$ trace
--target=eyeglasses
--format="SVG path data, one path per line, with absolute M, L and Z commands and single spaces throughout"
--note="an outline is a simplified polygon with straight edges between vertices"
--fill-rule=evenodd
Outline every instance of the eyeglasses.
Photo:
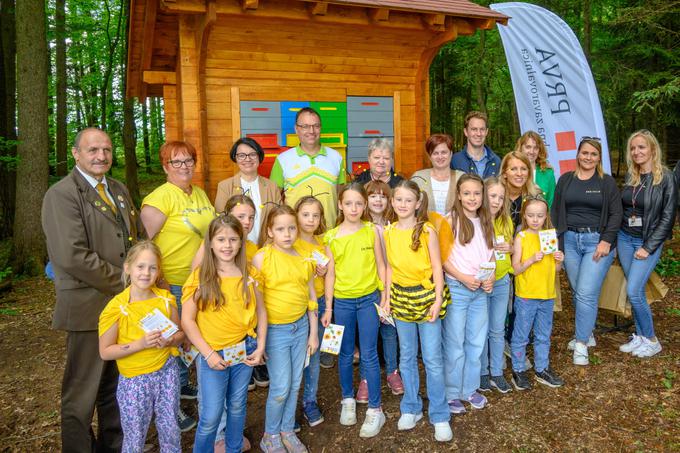
M 186 168 L 190 168 L 194 167 L 195 161 L 192 157 L 188 159 L 184 160 L 169 160 L 168 163 L 171 167 L 179 169 L 180 168 L 181 168 L 183 164 Z
M 321 128 L 321 124 L 317 124 L 319 123 L 315 124 L 296 124 L 296 126 L 305 131 L 307 131 L 311 129 L 316 130 L 320 130 Z
M 236 161 L 239 162 L 243 162 L 247 160 L 256 160 L 260 158 L 256 152 L 254 153 L 239 153 L 235 154 Z
M 598 137 L 584 136 L 581 138 L 581 142 L 588 140 L 590 140 L 600 142 L 601 140 L 602 139 Z

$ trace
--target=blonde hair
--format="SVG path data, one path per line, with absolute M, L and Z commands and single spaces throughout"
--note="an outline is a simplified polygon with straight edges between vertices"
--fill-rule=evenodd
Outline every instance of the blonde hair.
M 626 161 L 628 169 L 626 185 L 636 186 L 640 184 L 640 166 L 633 162 L 631 155 L 631 144 L 633 139 L 639 136 L 645 139 L 649 148 L 652 153 L 652 165 L 653 185 L 657 185 L 662 181 L 663 175 L 663 171 L 665 167 L 662 162 L 660 145 L 656 137 L 648 130 L 642 129 L 633 133 L 628 139 L 626 147 Z
M 502 230 L 513 230 L 514 228 L 511 215 L 510 214 L 510 204 L 509 197 L 504 194 L 504 201 L 499 212 L 492 216 L 493 220 L 500 219 L 500 226 Z M 484 181 L 485 193 L 488 197 L 488 192 L 491 187 L 498 185 L 502 187 L 505 193 L 506 192 L 506 188 L 498 177 L 494 176 L 490 176 Z
M 528 171 L 527 179 L 522 188 L 521 194 L 522 196 L 531 195 L 535 195 L 539 193 L 539 190 L 533 181 L 533 170 L 530 162 L 527 157 L 523 152 L 511 151 L 504 156 L 501 163 L 500 179 L 507 191 L 508 187 L 508 183 L 506 173 L 510 165 L 510 160 L 515 159 L 520 161 L 527 167 Z
M 523 146 L 531 139 L 535 141 L 538 148 L 538 152 L 536 160 L 536 166 L 542 170 L 551 167 L 547 160 L 547 150 L 544 142 L 541 136 L 536 132 L 532 130 L 526 132 L 517 140 L 516 145 L 514 151 L 519 152 L 523 152 Z
M 546 208 L 546 218 L 541 230 L 545 230 L 553 228 L 550 216 L 550 209 L 546 200 L 540 195 L 533 195 L 524 198 L 521 210 L 521 230 L 525 230 L 528 229 L 528 225 L 525 219 L 526 208 L 533 203 L 543 203 Z
M 599 154 L 599 161 L 596 166 L 596 171 L 600 178 L 604 177 L 604 173 L 602 165 L 602 147 L 600 141 L 593 138 L 583 138 L 579 144 L 577 152 L 576 165 L 576 169 L 574 172 L 575 175 L 579 175 L 581 170 L 578 155 L 580 152 L 583 145 L 587 144 L 591 146 L 597 150 Z
M 482 188 L 482 203 L 477 212 L 479 217 L 486 244 L 489 249 L 493 248 L 494 231 L 485 188 L 482 178 L 475 174 L 465 174 L 458 179 L 456 189 L 456 195 L 452 211 L 452 227 L 455 237 L 457 237 L 460 243 L 464 245 L 470 243 L 474 236 L 474 226 L 471 220 L 465 215 L 460 196 L 460 189 L 462 184 L 469 181 L 477 182 Z
M 158 270 L 157 279 L 154 285 L 162 278 L 161 261 L 162 255 L 158 246 L 150 240 L 143 240 L 138 242 L 130 248 L 126 257 L 124 263 L 121 279 L 126 288 L 130 283 L 130 274 L 124 268 L 132 266 L 142 252 L 147 250 L 152 252 L 156 256 Z

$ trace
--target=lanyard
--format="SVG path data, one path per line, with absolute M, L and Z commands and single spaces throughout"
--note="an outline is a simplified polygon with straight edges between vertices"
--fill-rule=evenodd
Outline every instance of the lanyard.
M 645 183 L 648 182 L 646 176 L 644 181 L 641 180 L 640 185 L 632 188 L 632 204 L 633 212 L 635 211 L 636 201 L 637 197 L 645 187 Z M 637 191 L 636 187 L 638 187 Z

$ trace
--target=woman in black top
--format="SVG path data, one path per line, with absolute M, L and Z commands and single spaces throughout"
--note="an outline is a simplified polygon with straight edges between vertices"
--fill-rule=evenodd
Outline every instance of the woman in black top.
M 588 346 L 595 346 L 595 340 L 592 334 L 596 322 L 599 298 L 601 287 L 614 257 L 613 249 L 622 218 L 622 211 L 620 194 L 615 181 L 610 175 L 604 174 L 601 162 L 601 145 L 599 139 L 583 138 L 579 144 L 576 161 L 576 170 L 562 175 L 557 184 L 552 210 L 552 219 L 556 227 L 560 243 L 560 249 L 564 250 L 565 257 L 564 264 L 572 290 L 575 309 L 575 338 L 569 344 L 569 349 L 573 349 L 573 364 L 578 365 L 588 365 Z
M 655 335 L 652 314 L 645 295 L 645 286 L 660 257 L 665 240 L 671 237 L 676 210 L 677 190 L 673 174 L 661 162 L 661 149 L 655 136 L 649 130 L 641 130 L 632 134 L 628 140 L 626 157 L 628 168 L 626 181 L 621 192 L 624 216 L 618 236 L 617 247 L 620 262 L 627 280 L 627 294 L 631 304 L 637 331 L 626 344 L 619 346 L 622 352 L 630 353 L 638 357 L 650 357 L 661 351 L 661 345 Z

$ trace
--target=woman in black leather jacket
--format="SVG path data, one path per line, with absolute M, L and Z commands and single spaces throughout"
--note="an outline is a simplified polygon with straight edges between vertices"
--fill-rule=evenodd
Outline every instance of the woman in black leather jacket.
M 637 331 L 626 344 L 619 346 L 622 352 L 630 353 L 638 357 L 650 357 L 661 351 L 661 345 L 655 335 L 652 314 L 645 295 L 645 286 L 660 257 L 665 240 L 671 237 L 676 212 L 677 198 L 677 189 L 673 173 L 661 163 L 661 151 L 658 140 L 650 131 L 643 129 L 632 134 L 628 140 L 626 157 L 628 169 L 626 180 L 621 192 L 624 214 L 621 228 L 618 234 L 617 247 L 619 258 L 627 280 L 627 293 L 631 304 Z

